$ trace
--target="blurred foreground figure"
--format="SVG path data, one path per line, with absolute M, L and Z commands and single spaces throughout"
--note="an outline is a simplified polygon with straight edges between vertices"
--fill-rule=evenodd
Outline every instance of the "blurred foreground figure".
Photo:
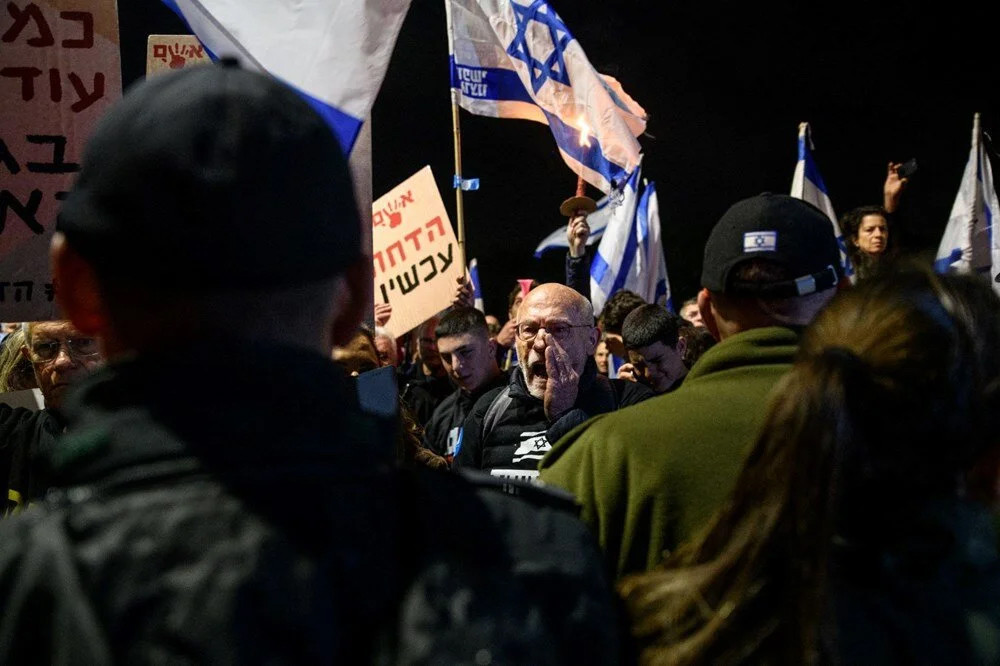
M 360 249 L 360 226 L 345 160 L 330 129 L 305 100 L 273 79 L 227 66 L 203 66 L 157 77 L 135 87 L 101 121 L 87 149 L 78 181 L 65 203 L 52 249 L 61 306 L 83 335 L 102 335 L 111 362 L 72 390 L 63 406 L 70 428 L 53 453 L 57 488 L 38 505 L 0 526 L 0 663 L 519 663 L 613 662 L 615 622 L 589 534 L 540 491 L 521 501 L 446 473 L 393 465 L 396 424 L 361 412 L 353 381 L 329 359 L 330 347 L 348 342 L 372 298 L 372 265 Z
M 975 278 L 917 273 L 864 283 L 838 297 L 803 336 L 797 363 L 775 390 L 765 424 L 728 501 L 703 532 L 672 555 L 659 571 L 627 578 L 620 585 L 632 616 L 632 630 L 640 645 L 642 663 L 686 663 L 1000 664 L 1000 562 L 988 503 L 996 501 L 1000 410 L 1000 302 L 987 284 Z

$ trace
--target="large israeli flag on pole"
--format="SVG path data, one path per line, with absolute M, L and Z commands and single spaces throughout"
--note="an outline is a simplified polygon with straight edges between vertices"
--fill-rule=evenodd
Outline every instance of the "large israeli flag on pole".
M 842 266 L 844 270 L 844 275 L 853 278 L 853 270 L 847 254 L 847 246 L 841 230 L 824 182 L 812 154 L 813 148 L 809 123 L 804 122 L 799 124 L 798 143 L 798 158 L 794 173 L 790 195 L 812 204 L 824 212 L 830 220 L 840 249 Z
M 162 0 L 184 20 L 212 58 L 235 57 L 245 69 L 266 72 L 296 89 L 329 123 L 345 152 L 349 153 L 381 85 L 399 31 L 409 6 L 409 0 L 372 0 L 361 2 L 354 0 Z
M 657 196 L 654 183 L 649 183 L 640 191 L 639 168 L 625 185 L 621 202 L 613 208 L 610 219 L 591 266 L 591 299 L 596 314 L 600 314 L 609 297 L 622 288 L 634 291 L 648 302 L 669 305 L 670 291 L 662 243 Z
M 979 113 L 974 118 L 972 145 L 961 183 L 935 260 L 935 269 L 939 272 L 976 272 L 989 273 L 994 290 L 1000 291 L 1000 234 L 994 233 L 993 222 L 1000 207 L 993 181 L 991 164 L 983 148 Z
M 645 130 L 645 111 L 624 92 L 615 80 L 596 73 L 583 50 L 556 13 L 545 0 L 446 0 L 449 22 L 452 99 L 471 113 L 501 118 L 529 119 L 549 124 L 564 161 L 585 180 L 607 194 L 615 183 L 620 186 L 639 164 L 640 146 L 635 138 Z M 581 138 L 581 133 L 590 135 L 589 146 Z

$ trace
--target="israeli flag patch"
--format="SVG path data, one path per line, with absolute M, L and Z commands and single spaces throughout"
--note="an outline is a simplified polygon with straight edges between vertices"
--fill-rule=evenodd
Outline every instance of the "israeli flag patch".
M 777 231 L 758 231 L 756 232 L 749 232 L 744 234 L 744 252 L 776 251 L 777 241 Z

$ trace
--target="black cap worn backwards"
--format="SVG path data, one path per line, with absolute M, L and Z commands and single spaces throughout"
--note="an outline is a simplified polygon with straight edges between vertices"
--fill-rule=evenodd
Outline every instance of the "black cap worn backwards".
M 88 144 L 79 177 L 61 208 L 57 230 L 64 232 L 70 245 L 102 270 L 146 284 L 170 288 L 259 288 L 295 286 L 336 276 L 360 256 L 360 223 L 345 158 L 331 130 L 306 100 L 278 80 L 226 64 L 198 66 L 152 78 L 132 87 L 102 118 Z
M 701 285 L 714 293 L 777 298 L 802 296 L 834 287 L 838 284 L 841 274 L 840 254 L 830 219 L 815 206 L 787 195 L 765 193 L 738 202 L 728 209 L 713 229 L 705 247 Z M 733 269 L 745 262 L 757 258 L 766 260 L 787 270 L 792 279 L 769 283 L 735 281 L 731 277 Z

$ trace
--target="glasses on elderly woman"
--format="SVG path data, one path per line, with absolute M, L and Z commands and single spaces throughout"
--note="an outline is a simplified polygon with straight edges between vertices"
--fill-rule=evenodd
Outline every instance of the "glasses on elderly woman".
M 71 357 L 80 359 L 97 356 L 100 350 L 97 339 L 89 337 L 76 337 L 63 340 L 40 340 L 32 342 L 29 352 L 30 361 L 37 364 L 50 362 L 58 356 L 60 348 L 64 346 Z
M 543 329 L 557 341 L 563 341 L 569 336 L 571 329 L 578 328 L 592 328 L 591 324 L 576 325 L 560 322 L 554 322 L 547 324 L 540 324 L 532 322 L 524 322 L 517 325 L 516 331 L 519 338 L 523 341 L 530 342 L 538 335 L 539 331 Z

